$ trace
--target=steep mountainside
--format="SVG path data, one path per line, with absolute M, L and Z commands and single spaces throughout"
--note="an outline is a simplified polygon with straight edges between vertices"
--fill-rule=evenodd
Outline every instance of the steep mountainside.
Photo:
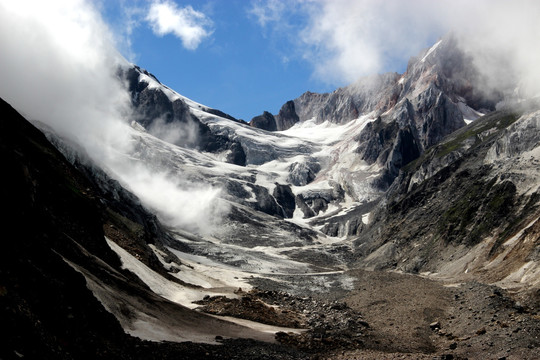
M 427 148 L 487 111 L 493 110 L 495 102 L 499 97 L 482 92 L 477 74 L 472 69 L 471 60 L 459 50 L 453 37 L 448 36 L 415 59 L 411 59 L 405 75 L 385 74 L 362 79 L 356 83 L 329 94 L 306 93 L 296 100 L 287 102 L 276 117 L 267 112 L 253 119 L 249 127 L 222 113 L 191 101 L 169 89 L 147 72 L 135 66 L 124 68 L 119 75 L 126 80 L 134 108 L 133 119 L 145 128 L 148 133 L 182 148 L 201 150 L 216 160 L 249 167 L 249 171 L 237 169 L 231 171 L 252 176 L 236 175 L 204 181 L 222 185 L 228 199 L 267 214 L 291 218 L 296 211 L 302 218 L 311 218 L 332 207 L 339 209 L 350 207 L 351 203 L 365 204 L 377 200 L 398 175 L 399 169 L 418 157 Z M 276 184 L 290 188 L 295 204 L 282 198 L 283 192 L 274 193 Z M 341 233 L 356 234 L 356 228 Z M 334 229 L 338 222 L 332 221 L 329 226 Z M 257 130 L 254 126 L 271 132 Z
M 124 329 L 136 336 L 154 331 L 171 333 L 177 339 L 213 342 L 216 335 L 247 337 L 271 341 L 273 336 L 257 335 L 257 331 L 221 321 L 193 311 L 155 295 L 131 272 L 124 270 L 111 242 L 106 240 L 105 235 L 121 244 L 149 266 L 158 261 L 146 242 L 150 242 L 165 251 L 161 242 L 168 238 L 153 217 L 144 210 L 133 196 L 117 186 L 114 181 L 104 179 L 91 181 L 75 168 L 50 144 L 42 133 L 24 119 L 5 102 L 0 101 L 0 111 L 2 118 L 0 136 L 0 151 L 5 171 L 0 188 L 5 208 L 1 221 L 6 234 L 3 238 L 0 266 L 0 302 L 2 337 L 0 351 L 2 358 L 115 358 L 119 359 L 183 357 L 194 352 L 191 346 L 145 342 L 125 334 Z M 108 192 L 117 187 L 118 191 L 114 196 L 102 191 Z M 189 357 L 205 356 L 205 350 Z M 229 347 L 218 352 L 235 351 Z M 95 186 L 101 181 L 102 190 Z
M 355 240 L 357 263 L 364 267 L 375 269 L 392 269 L 409 272 L 426 272 L 438 277 L 457 279 L 478 279 L 518 290 L 526 290 L 536 301 L 540 301 L 539 262 L 540 243 L 537 234 L 540 211 L 540 179 L 536 168 L 540 162 L 538 143 L 540 132 L 540 104 L 536 101 L 515 105 L 485 116 L 449 136 L 406 167 L 370 217 L 370 227 Z
M 120 69 L 119 77 L 126 81 L 128 90 L 131 96 L 134 113 L 134 119 L 153 135 L 178 146 L 193 148 L 215 153 L 227 151 L 225 161 L 239 165 L 245 165 L 245 155 L 242 149 L 236 141 L 232 141 L 226 137 L 212 133 L 208 127 L 198 119 L 196 115 L 191 112 L 189 108 L 195 108 L 205 113 L 222 117 L 234 121 L 239 121 L 218 110 L 212 109 L 194 102 L 177 94 L 163 85 L 152 75 L 136 66 Z

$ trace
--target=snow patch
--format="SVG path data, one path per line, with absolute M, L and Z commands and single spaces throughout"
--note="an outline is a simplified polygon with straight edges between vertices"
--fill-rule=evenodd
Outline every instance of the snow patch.
M 443 41 L 441 40 L 440 40 L 430 48 L 426 54 L 421 60 L 422 63 L 424 63 L 429 55 L 433 53 L 441 43 Z
M 143 73 L 140 73 L 139 77 L 139 81 L 146 82 L 149 89 L 160 89 L 169 99 L 172 102 L 179 99 L 183 100 L 190 108 L 194 109 L 203 110 L 207 110 L 207 107 L 188 98 L 179 94 L 175 91 L 157 81 L 156 79 L 150 76 Z
M 204 296 L 208 294 L 208 291 L 203 289 L 195 289 L 186 287 L 166 279 L 148 267 L 111 240 L 106 239 L 108 245 L 120 258 L 122 262 L 122 268 L 130 271 L 136 275 L 155 293 L 169 300 L 192 309 L 198 307 L 193 301 L 201 300 Z M 219 295 L 224 295 L 231 296 L 231 293 L 222 293 Z
M 215 262 L 203 256 L 189 254 L 170 248 L 168 249 L 182 261 L 181 271 L 173 274 L 172 275 L 187 283 L 201 286 L 207 289 L 216 288 L 223 289 L 227 288 L 236 289 L 240 287 L 244 290 L 249 290 L 253 287 L 243 280 L 252 274 Z
M 367 214 L 363 214 L 362 217 L 362 221 L 365 225 L 369 224 L 369 219 L 370 213 L 365 213 Z
M 462 114 L 464 120 L 467 125 L 485 114 L 482 113 L 477 111 L 470 107 L 464 102 L 460 100 L 457 104 L 458 108 Z

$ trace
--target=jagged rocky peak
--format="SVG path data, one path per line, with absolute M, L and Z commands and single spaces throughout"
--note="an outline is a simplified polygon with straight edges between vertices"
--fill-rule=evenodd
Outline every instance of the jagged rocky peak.
M 401 113 L 405 101 L 410 102 L 421 113 L 429 112 L 435 102 L 443 103 L 448 98 L 457 109 L 447 109 L 449 118 L 444 125 L 448 125 L 450 132 L 463 125 L 459 118 L 459 113 L 468 120 L 474 120 L 482 113 L 493 111 L 497 102 L 502 101 L 502 93 L 498 91 L 487 91 L 484 85 L 485 81 L 477 70 L 471 56 L 460 48 L 458 40 L 451 34 L 437 41 L 432 47 L 421 52 L 419 56 L 411 58 L 405 74 L 389 73 L 363 77 L 352 84 L 329 93 L 320 94 L 308 91 L 283 106 L 279 114 L 274 116 L 277 130 L 286 130 L 296 123 L 314 119 L 319 123 L 326 121 L 343 124 L 374 111 L 375 117 L 384 114 L 390 117 L 394 112 Z M 420 130 L 425 120 L 432 122 L 423 115 L 417 126 Z M 440 139 L 437 135 L 435 141 L 425 140 L 425 144 L 430 145 Z M 256 122 L 251 125 L 258 127 Z
M 295 111 L 299 117 L 299 121 L 305 121 L 314 117 L 316 114 L 317 109 L 322 108 L 330 96 L 330 93 L 316 93 L 308 91 L 297 98 L 293 100 L 295 107 Z
M 269 131 L 281 131 L 286 130 L 292 127 L 301 120 L 295 110 L 295 105 L 294 101 L 290 100 L 285 103 L 281 108 L 278 114 L 274 116 L 265 110 L 262 115 L 254 117 L 249 123 L 250 126 L 261 129 Z
M 194 112 L 199 111 L 211 117 L 219 117 L 236 122 L 240 121 L 222 111 L 206 107 L 182 96 L 161 83 L 154 75 L 135 65 L 119 69 L 119 77 L 125 81 L 127 89 L 131 97 L 131 102 L 133 109 L 133 120 L 140 124 L 151 134 L 163 140 L 178 146 L 196 149 L 213 153 L 225 153 L 225 161 L 234 164 L 244 166 L 246 162 L 246 156 L 242 147 L 237 141 L 226 136 L 213 133 L 208 125 L 202 121 Z
M 399 78 L 399 74 L 395 73 L 387 73 L 371 76 L 363 77 L 356 82 L 346 87 L 340 88 L 329 94 L 323 106 L 318 106 L 305 112 L 316 119 L 317 122 L 329 121 L 333 123 L 343 124 L 355 119 L 362 115 L 375 111 L 382 113 L 394 105 L 399 93 L 395 87 L 395 85 Z M 307 103 L 302 105 L 296 104 L 299 109 L 301 106 L 308 107 L 312 106 Z
M 315 119 L 318 124 L 327 121 L 338 124 L 344 124 L 374 110 L 380 110 L 384 112 L 394 105 L 399 94 L 398 89 L 393 87 L 399 79 L 400 75 L 396 73 L 383 74 L 365 77 L 346 87 L 340 88 L 331 93 L 322 94 L 310 92 L 306 92 L 296 99 L 286 102 L 280 110 L 279 114 L 274 116 L 277 130 L 287 130 L 299 122 Z M 259 122 L 251 122 L 252 126 L 268 129 L 257 125 L 266 125 Z
M 391 183 L 401 167 L 415 159 L 427 149 L 438 143 L 446 136 L 459 129 L 483 114 L 494 110 L 497 102 L 501 100 L 500 94 L 483 91 L 481 76 L 474 66 L 471 57 L 461 50 L 456 39 L 450 35 L 440 40 L 434 45 L 409 61 L 407 71 L 393 83 L 387 80 L 382 96 L 376 106 L 370 108 L 379 119 L 365 127 L 356 138 L 359 144 L 357 150 L 361 157 L 370 164 L 376 162 L 385 168 L 380 184 L 383 189 Z
M 278 130 L 277 128 L 276 121 L 274 117 L 270 112 L 264 111 L 263 114 L 255 117 L 249 122 L 250 126 L 269 131 L 274 131 Z
M 279 112 L 277 116 L 275 116 L 277 128 L 279 131 L 286 130 L 290 128 L 300 121 L 295 109 L 294 101 L 287 101 L 282 107 Z
M 134 104 L 138 104 L 140 93 L 145 90 L 158 90 L 172 100 L 181 100 L 192 108 L 194 108 L 219 117 L 241 123 L 243 122 L 220 110 L 211 108 L 197 103 L 180 95 L 159 81 L 156 76 L 134 64 L 132 64 L 119 68 L 118 75 L 125 82 Z
M 420 56 L 411 58 L 402 82 L 404 92 L 409 92 L 420 85 L 421 88 L 433 84 L 450 98 L 456 104 L 464 104 L 482 113 L 486 113 L 495 110 L 495 105 L 502 100 L 503 95 L 500 90 L 489 89 L 485 86 L 486 80 L 478 70 L 471 55 L 460 47 L 459 39 L 451 33 L 438 41 L 430 48 L 424 51 Z

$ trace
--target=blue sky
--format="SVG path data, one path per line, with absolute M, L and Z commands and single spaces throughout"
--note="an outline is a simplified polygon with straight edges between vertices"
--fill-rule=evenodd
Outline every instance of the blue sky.
M 117 37 L 119 50 L 129 60 L 153 73 L 163 83 L 191 99 L 248 121 L 265 110 L 275 114 L 286 101 L 296 98 L 306 91 L 328 92 L 354 81 L 354 77 L 331 74 L 317 73 L 317 61 L 325 62 L 324 44 L 306 38 L 313 35 L 309 28 L 315 20 L 313 15 L 323 7 L 316 2 L 227 0 L 201 1 L 162 0 L 156 1 L 137 1 L 107 0 L 101 6 L 102 15 Z M 205 32 L 196 44 L 182 41 L 182 29 L 176 32 L 172 28 L 160 34 L 155 27 L 157 20 L 148 19 L 152 7 L 157 5 L 165 7 L 173 13 L 186 11 L 192 15 L 193 25 L 198 25 Z M 367 71 L 404 71 L 409 53 L 381 67 L 368 67 Z M 427 47 L 439 34 L 435 34 L 420 44 Z
M 492 80 L 500 77 L 500 66 L 493 62 L 492 53 L 503 50 L 517 71 L 529 79 L 538 67 L 537 43 L 540 30 L 537 19 L 540 2 L 533 0 L 288 0 L 93 0 L 114 35 L 116 47 L 126 58 L 153 73 L 165 84 L 191 99 L 248 121 L 265 110 L 276 114 L 284 103 L 299 96 L 305 91 L 328 92 L 356 81 L 362 76 L 391 71 L 403 73 L 410 57 L 431 46 L 442 36 L 451 31 L 459 34 L 469 53 L 476 57 L 478 67 L 493 72 Z M 88 0 L 71 0 L 83 3 Z
M 89 67 L 90 55 L 108 57 L 117 51 L 104 49 L 111 44 L 126 58 L 153 73 L 165 84 L 191 99 L 248 121 L 265 110 L 276 114 L 285 101 L 299 97 L 304 91 L 327 92 L 356 81 L 362 76 L 391 71 L 402 73 L 410 57 L 429 47 L 450 30 L 459 34 L 464 49 L 475 58 L 475 64 L 495 83 L 487 85 L 499 87 L 505 74 L 517 73 L 535 92 L 540 81 L 540 51 L 537 45 L 540 37 L 540 0 L 231 0 L 7 0 L 0 0 L 0 15 L 11 21 L 0 40 L 13 45 L 9 53 L 3 44 L 0 60 L 5 76 L 9 75 L 8 64 L 14 66 L 12 73 L 44 68 L 44 59 L 54 58 L 58 49 L 63 51 L 65 60 L 75 60 L 80 67 Z M 502 55 L 504 59 L 505 72 L 497 61 Z M 26 54 L 33 49 L 41 49 L 39 53 Z M 21 90 L 21 102 L 28 90 Z M 76 61 L 87 60 L 81 65 Z

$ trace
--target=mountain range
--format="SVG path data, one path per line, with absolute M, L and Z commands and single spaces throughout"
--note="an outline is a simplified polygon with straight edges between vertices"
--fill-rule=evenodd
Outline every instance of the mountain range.
M 0 264 L 0 298 L 3 323 L 2 358 L 92 358 L 341 358 L 360 350 L 367 359 L 404 354 L 482 358 L 487 345 L 490 357 L 533 358 L 538 350 L 540 290 L 540 175 L 540 103 L 537 98 L 520 98 L 519 82 L 511 89 L 493 89 L 455 37 L 448 35 L 409 61 L 406 72 L 373 75 L 327 94 L 307 92 L 284 104 L 277 115 L 266 111 L 247 122 L 191 100 L 170 89 L 149 72 L 125 61 L 115 75 L 124 88 L 132 109 L 126 118 L 131 146 L 122 148 L 112 162 L 93 158 L 83 146 L 40 119 L 27 120 L 3 100 L 0 143 L 4 169 L 1 186 L 5 209 L 1 224 L 6 230 Z M 426 289 L 437 288 L 441 303 L 410 291 L 405 294 L 418 302 L 422 320 L 404 320 L 414 339 L 408 346 L 390 329 L 398 319 L 380 323 L 379 304 L 387 304 L 402 315 L 399 281 Z M 510 330 L 521 337 L 511 348 L 512 340 L 498 341 Z M 482 330 L 480 320 L 489 315 L 492 328 Z M 381 303 L 367 301 L 378 294 L 386 294 Z M 517 323 L 500 322 L 504 313 Z M 454 331 L 441 333 L 441 323 Z M 456 310 L 467 301 L 471 308 Z M 141 176 L 142 168 L 153 176 Z

